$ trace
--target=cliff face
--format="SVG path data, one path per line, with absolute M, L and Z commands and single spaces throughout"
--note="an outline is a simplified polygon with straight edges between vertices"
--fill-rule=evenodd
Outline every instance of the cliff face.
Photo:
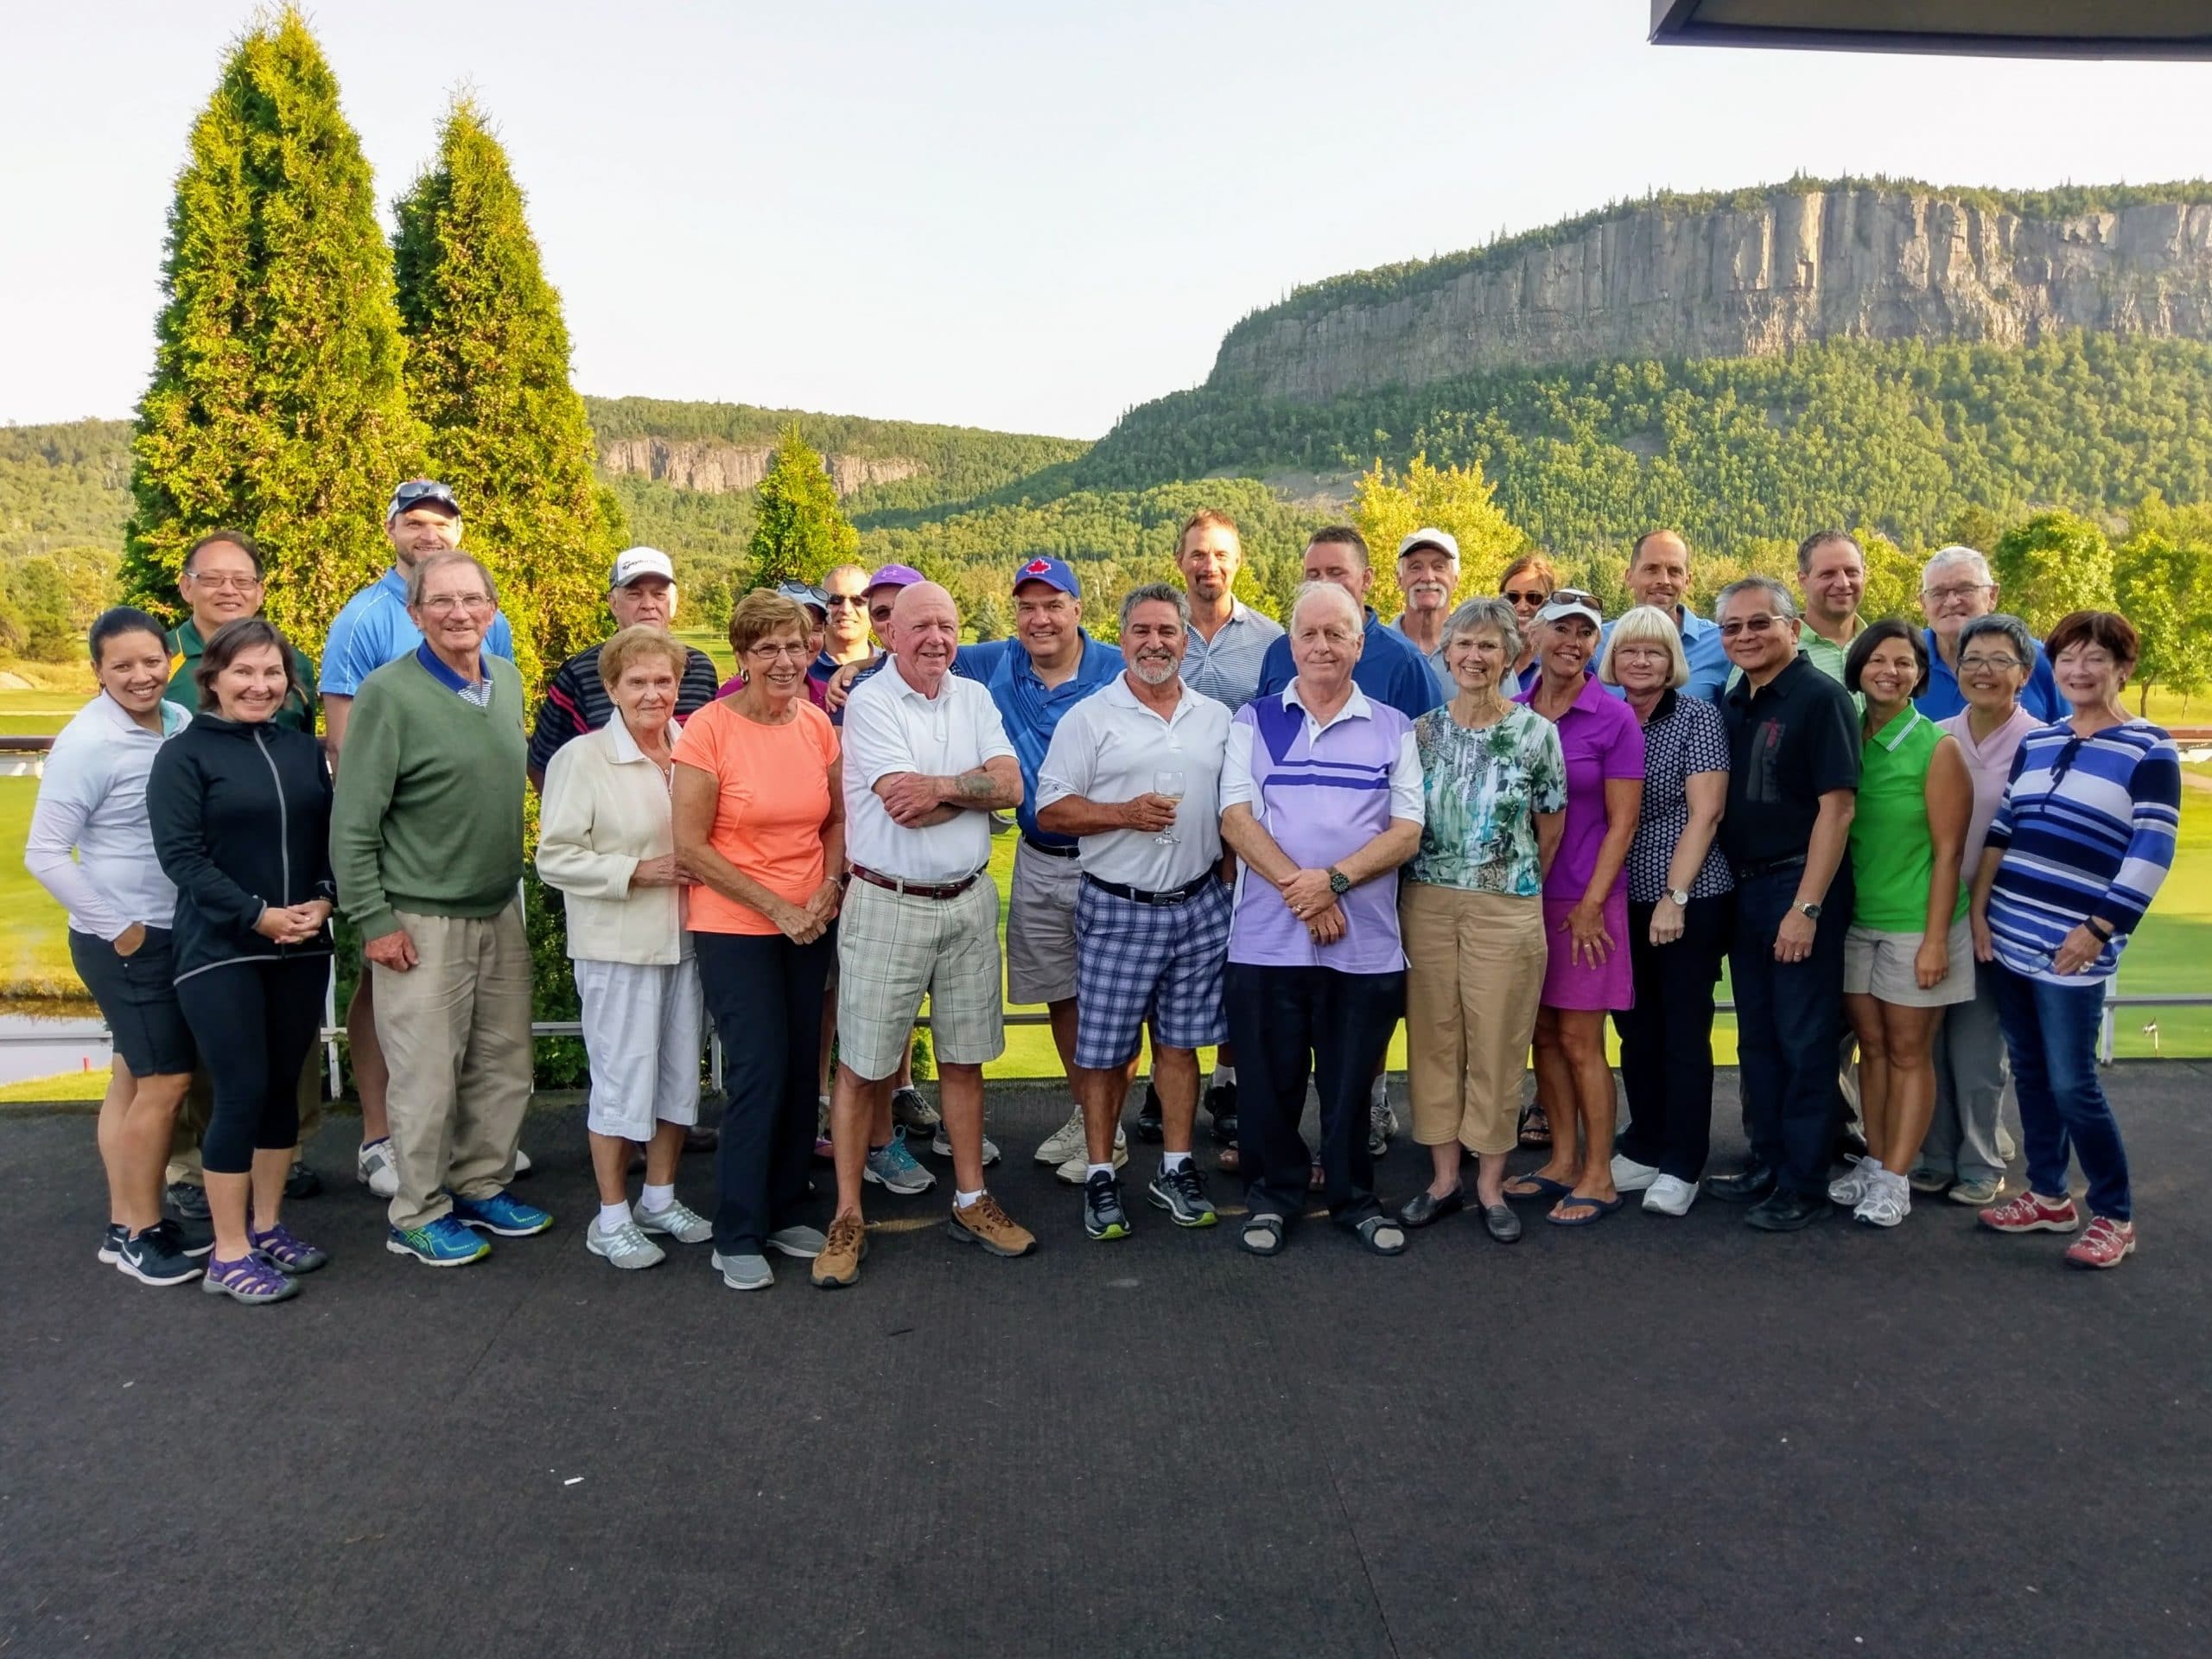
M 737 493 L 755 487 L 766 474 L 774 454 L 772 445 L 741 446 L 711 441 L 685 441 L 643 436 L 604 441 L 600 448 L 601 468 L 607 476 L 641 475 L 664 481 L 682 489 L 716 494 Z M 929 470 L 918 461 L 903 457 L 864 457 L 832 454 L 824 458 L 838 496 L 847 498 L 865 486 L 916 477 Z
M 1388 385 L 1412 385 L 1473 371 L 1630 359 L 1687 359 L 1777 354 L 1808 340 L 1912 339 L 2023 344 L 2053 328 L 2212 338 L 2212 202 L 2157 202 L 2041 219 L 1929 192 L 1866 186 L 1808 190 L 1779 188 L 1752 206 L 1696 212 L 1664 201 L 1622 208 L 1542 245 L 1459 256 L 1407 272 L 1325 284 L 1240 322 L 1223 342 L 1208 386 L 1259 397 L 1313 401 Z

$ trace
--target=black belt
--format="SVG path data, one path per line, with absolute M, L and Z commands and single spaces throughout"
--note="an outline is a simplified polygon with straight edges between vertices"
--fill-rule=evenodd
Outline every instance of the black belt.
M 956 882 L 934 884 L 918 883 L 884 875 L 854 863 L 851 868 L 853 875 L 873 886 L 903 895 L 944 900 L 957 898 L 975 886 L 982 873 L 978 871 Z
M 1745 861 L 1736 865 L 1735 873 L 1738 880 L 1752 880 L 1801 868 L 1807 862 L 1806 855 L 1800 854 L 1796 855 Z
M 1160 892 L 1148 892 L 1084 874 L 1083 880 L 1110 895 L 1132 902 L 1152 906 L 1166 907 L 1179 906 L 1198 896 L 1217 878 L 1209 871 L 1179 888 Z
M 1025 832 L 1021 838 L 1024 844 L 1039 854 L 1055 858 L 1070 859 L 1078 856 L 1079 847 L 1073 844 L 1064 846 L 1047 843 Z

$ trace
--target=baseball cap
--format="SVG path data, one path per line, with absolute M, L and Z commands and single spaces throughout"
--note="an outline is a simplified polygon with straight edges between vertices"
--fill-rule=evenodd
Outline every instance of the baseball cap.
M 1081 595 L 1080 582 L 1072 569 L 1064 560 L 1041 556 L 1029 560 L 1017 569 L 1012 583 L 1014 589 L 1029 582 L 1040 582 L 1063 593 L 1079 599 Z
M 799 582 L 788 581 L 779 584 L 776 591 L 778 594 L 814 609 L 826 618 L 829 608 L 826 595 L 818 588 Z
M 880 568 L 868 581 L 868 591 L 885 586 L 901 588 L 926 580 L 918 570 L 905 564 L 889 563 Z
M 1537 614 L 1537 621 L 1548 622 L 1575 615 L 1586 617 L 1595 626 L 1603 627 L 1604 620 L 1599 601 L 1593 595 L 1581 590 L 1562 588 L 1554 590 Z
M 643 576 L 657 575 L 672 583 L 677 580 L 669 555 L 650 546 L 637 546 L 623 550 L 615 559 L 609 577 L 609 588 L 627 587 Z
M 1417 530 L 1402 538 L 1398 546 L 1396 556 L 1401 559 L 1417 548 L 1432 546 L 1446 552 L 1456 564 L 1459 560 L 1460 551 L 1455 537 L 1448 532 L 1438 529 L 1427 527 Z
M 461 517 L 461 509 L 451 488 L 442 482 L 425 478 L 405 480 L 397 487 L 388 505 L 385 519 L 387 524 L 406 511 L 420 507 L 440 508 L 456 518 Z

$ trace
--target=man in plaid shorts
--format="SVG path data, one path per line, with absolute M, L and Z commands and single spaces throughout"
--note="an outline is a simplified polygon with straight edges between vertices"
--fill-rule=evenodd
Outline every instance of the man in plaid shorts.
M 1078 838 L 1082 880 L 1076 916 L 1077 1024 L 1073 1084 L 1084 1114 L 1089 1164 L 1084 1185 L 1084 1230 L 1094 1240 L 1123 1237 L 1130 1229 L 1113 1161 L 1115 1135 L 1147 1019 L 1155 1034 L 1153 1076 L 1162 1105 L 1164 1156 L 1147 1197 L 1182 1227 L 1211 1227 L 1217 1218 L 1191 1155 L 1201 1046 L 1218 1045 L 1228 1034 L 1222 994 L 1231 902 L 1220 876 L 1218 787 L 1231 715 L 1226 706 L 1184 685 L 1179 671 L 1189 633 L 1188 601 L 1174 586 L 1156 582 L 1133 589 L 1122 606 L 1122 674 L 1063 715 L 1039 773 L 1039 827 Z

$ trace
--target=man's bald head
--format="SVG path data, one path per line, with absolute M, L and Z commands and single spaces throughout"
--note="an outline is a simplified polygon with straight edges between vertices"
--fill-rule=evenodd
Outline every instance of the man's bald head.
M 944 587 L 930 581 L 906 585 L 894 600 L 888 624 L 888 642 L 902 675 L 911 684 L 933 696 L 957 650 L 959 619 L 952 597 Z

